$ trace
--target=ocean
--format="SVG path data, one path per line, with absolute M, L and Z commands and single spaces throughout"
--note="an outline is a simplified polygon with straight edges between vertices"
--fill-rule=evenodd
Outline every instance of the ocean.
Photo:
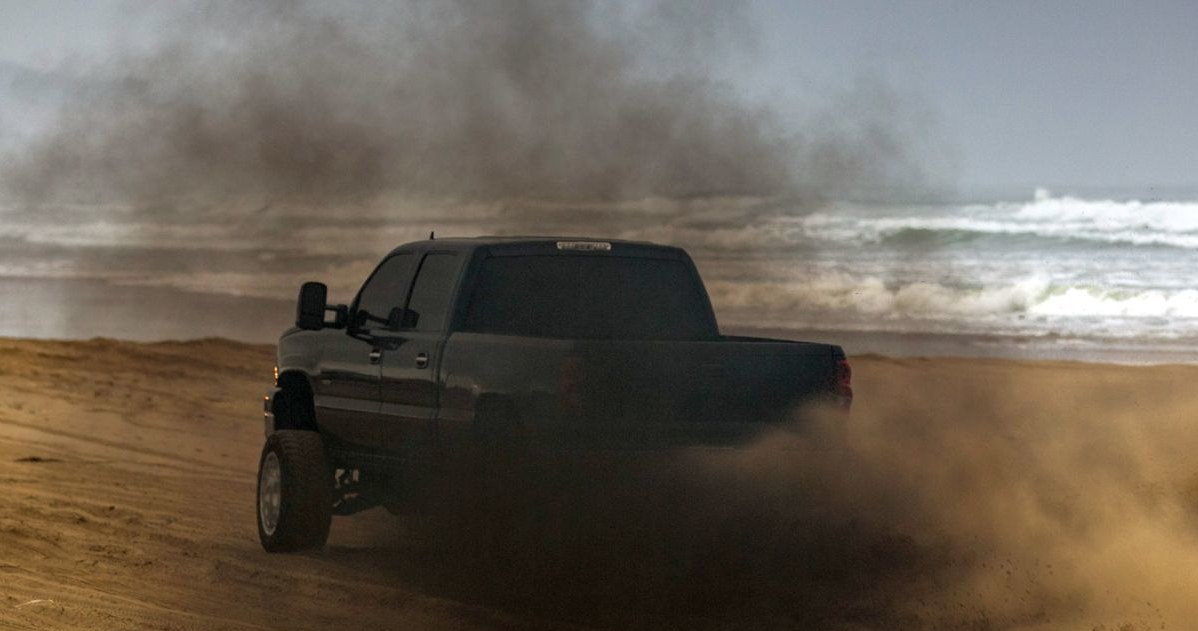
M 295 291 L 304 279 L 328 282 L 333 300 L 347 302 L 378 259 L 396 245 L 429 235 L 558 234 L 647 240 L 684 246 L 696 259 L 725 330 L 842 342 L 850 353 L 1034 357 L 1139 362 L 1198 362 L 1198 281 L 1189 275 L 1198 268 L 1198 192 L 1068 195 L 1041 189 L 1000 199 L 912 202 L 756 200 L 656 200 L 618 205 L 383 203 L 334 211 L 265 205 L 252 211 L 185 213 L 84 206 L 37 212 L 0 211 L 0 336 L 67 338 L 112 337 L 142 340 L 221 336 L 251 342 L 271 342 L 290 322 Z

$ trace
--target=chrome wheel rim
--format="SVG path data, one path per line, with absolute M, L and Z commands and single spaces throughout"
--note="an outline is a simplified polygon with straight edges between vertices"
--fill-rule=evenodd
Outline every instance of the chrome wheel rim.
M 277 527 L 281 502 L 281 467 L 276 453 L 272 451 L 267 454 L 262 463 L 259 476 L 258 495 L 258 506 L 260 522 L 265 535 L 272 535 Z

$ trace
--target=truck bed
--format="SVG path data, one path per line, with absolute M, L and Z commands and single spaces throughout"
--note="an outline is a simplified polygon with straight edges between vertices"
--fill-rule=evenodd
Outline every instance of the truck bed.
M 741 442 L 761 431 L 762 426 L 791 419 L 805 403 L 834 400 L 839 363 L 845 358 L 842 348 L 830 345 L 725 335 L 709 341 L 634 341 L 614 340 L 574 341 L 479 334 L 455 334 L 448 340 L 441 371 L 446 397 L 441 409 L 468 408 L 462 393 L 486 392 L 497 399 L 489 404 L 475 405 L 481 416 L 468 419 L 477 426 L 492 423 L 517 424 L 523 433 L 562 445 L 656 448 L 686 444 L 726 445 Z M 488 408 L 502 410 L 503 418 L 487 418 Z

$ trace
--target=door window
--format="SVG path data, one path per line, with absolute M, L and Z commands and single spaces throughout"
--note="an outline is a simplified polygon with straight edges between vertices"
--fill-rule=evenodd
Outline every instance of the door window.
M 356 316 L 363 329 L 377 329 L 384 328 L 391 310 L 402 306 L 406 297 L 416 258 L 415 253 L 393 255 L 384 261 L 361 289 L 357 304 Z
M 459 261 L 455 255 L 446 253 L 432 253 L 425 257 L 415 281 L 408 307 L 415 314 L 416 320 L 414 330 L 421 331 L 439 331 L 443 330 L 448 314 L 459 269 Z

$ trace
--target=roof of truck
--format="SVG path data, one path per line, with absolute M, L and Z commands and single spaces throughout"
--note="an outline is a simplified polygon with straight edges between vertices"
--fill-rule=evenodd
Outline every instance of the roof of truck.
M 470 237 L 439 238 L 407 243 L 396 247 L 391 254 L 403 251 L 424 251 L 432 249 L 458 251 L 471 251 L 482 248 L 500 246 L 503 250 L 520 249 L 524 246 L 534 247 L 555 244 L 557 250 L 574 249 L 569 247 L 564 248 L 559 244 L 576 244 L 605 243 L 635 252 L 649 250 L 682 252 L 680 248 L 643 241 L 572 236 L 478 236 Z

